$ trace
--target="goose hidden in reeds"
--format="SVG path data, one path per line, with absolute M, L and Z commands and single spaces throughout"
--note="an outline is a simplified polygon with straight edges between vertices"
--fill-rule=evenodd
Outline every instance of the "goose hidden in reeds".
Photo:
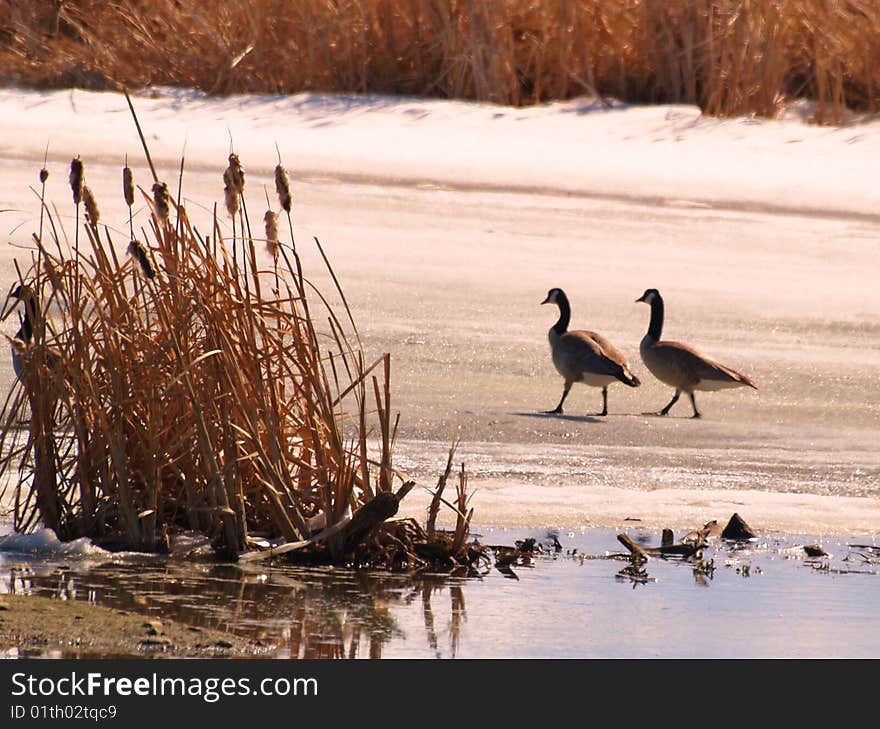
M 8 295 L 7 300 L 14 300 L 14 304 L 20 302 L 24 303 L 24 311 L 20 321 L 20 326 L 14 337 L 7 337 L 10 343 L 12 364 L 15 375 L 24 385 L 23 373 L 33 344 L 34 330 L 33 326 L 38 314 L 37 298 L 33 291 L 27 286 L 18 283 Z M 51 369 L 55 368 L 60 358 L 60 353 L 54 348 L 48 348 L 46 355 L 46 363 Z M 11 309 L 3 314 L 4 319 L 11 311 Z

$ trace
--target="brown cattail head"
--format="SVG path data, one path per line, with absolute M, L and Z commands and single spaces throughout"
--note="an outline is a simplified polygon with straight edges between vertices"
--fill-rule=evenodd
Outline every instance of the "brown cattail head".
M 277 214 L 271 210 L 267 210 L 264 217 L 265 225 L 267 251 L 272 255 L 274 260 L 277 260 L 279 249 Z
M 139 241 L 132 239 L 127 249 L 127 253 L 135 259 L 139 265 L 141 271 L 147 279 L 153 279 L 155 276 L 155 272 L 150 262 L 146 251 Z
M 228 186 L 232 187 L 235 193 L 242 196 L 245 183 L 245 173 L 237 154 L 231 153 L 228 159 L 229 165 L 224 175 L 224 180 Z
M 39 173 L 39 178 L 41 183 L 45 183 L 47 181 L 49 174 L 48 170 L 46 168 L 42 168 Z
M 133 174 L 131 169 L 126 165 L 123 169 L 123 190 L 126 203 L 128 207 L 132 207 L 134 204 L 134 193 Z
M 292 203 L 292 198 L 290 190 L 290 184 L 288 174 L 285 168 L 278 164 L 275 169 L 275 180 L 276 190 L 281 206 L 287 213 L 291 213 Z
M 239 209 L 239 195 L 235 190 L 235 186 L 232 177 L 231 168 L 227 168 L 224 174 L 224 192 L 226 209 L 230 217 L 234 218 Z
M 83 185 L 82 192 L 82 197 L 86 212 L 87 219 L 91 224 L 93 226 L 97 226 L 99 219 L 99 210 L 94 196 L 91 190 L 87 185 Z
M 155 182 L 152 188 L 156 212 L 160 219 L 167 222 L 170 216 L 169 201 L 169 191 L 166 183 L 162 182 Z
M 82 200 L 82 195 L 84 180 L 84 171 L 83 164 L 78 156 L 72 160 L 70 167 L 69 182 L 72 190 L 74 203 L 78 206 Z

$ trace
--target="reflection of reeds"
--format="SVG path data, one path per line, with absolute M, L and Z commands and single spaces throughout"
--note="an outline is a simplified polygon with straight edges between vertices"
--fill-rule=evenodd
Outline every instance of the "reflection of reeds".
M 593 0 L 539 3 L 532 0 L 475 3 L 426 0 L 350 0 L 344 3 L 299 0 L 278 13 L 275 0 L 212 0 L 200 3 L 148 0 L 137 3 L 108 3 L 97 0 L 67 0 L 64 4 L 0 2 L 9 27 L 18 29 L 0 51 L 0 60 L 12 80 L 42 86 L 97 85 L 138 87 L 151 84 L 198 88 L 210 93 L 327 91 L 370 92 L 476 99 L 518 106 L 597 93 L 631 102 L 695 102 L 709 114 L 775 114 L 786 98 L 809 98 L 817 101 L 816 118 L 821 122 L 842 118 L 846 106 L 877 112 L 880 102 L 880 5 L 872 0 L 832 2 L 825 0 Z M 242 39 L 242 27 L 253 29 Z
M 256 641 L 280 655 L 306 659 L 380 657 L 390 641 L 417 637 L 403 634 L 395 614 L 409 609 L 411 597 L 417 595 L 430 606 L 431 595 L 450 589 L 450 654 L 455 657 L 464 613 L 463 588 L 436 574 L 411 578 L 366 571 L 350 572 L 303 568 L 284 568 L 256 572 L 232 566 L 171 559 L 164 563 L 108 564 L 86 568 L 66 567 L 42 575 L 12 571 L 8 584 L 0 586 L 13 593 L 36 594 L 60 599 L 88 601 L 119 610 L 202 628 L 219 630 Z
M 366 367 L 363 353 L 348 342 L 344 327 L 322 295 L 304 280 L 298 255 L 276 240 L 282 255 L 270 271 L 258 271 L 254 240 L 242 241 L 250 252 L 249 281 L 229 253 L 216 218 L 210 243 L 197 232 L 183 208 L 169 198 L 166 184 L 154 183 L 151 233 L 127 245 L 132 258 L 118 258 L 108 230 L 99 235 L 96 212 L 89 212 L 88 249 L 65 256 L 56 221 L 50 216 L 53 247 L 39 241 L 32 268 L 20 276 L 36 295 L 40 310 L 23 389 L 14 384 L 0 436 L 0 473 L 10 473 L 20 461 L 25 464 L 16 485 L 16 527 L 32 525 L 37 515 L 64 540 L 83 535 L 135 549 L 161 550 L 175 530 L 197 529 L 212 537 L 219 552 L 231 557 L 248 548 L 250 532 L 290 542 L 310 539 L 313 524 L 337 528 L 321 542 L 329 557 L 337 561 L 356 546 L 343 526 L 378 493 L 398 501 L 412 485 L 393 491 L 392 450 L 397 424 L 391 413 L 389 355 Z M 30 409 L 30 433 L 26 445 L 17 444 L 17 420 L 26 402 Z M 367 442 L 373 431 L 369 398 L 374 395 L 378 444 L 375 463 Z M 313 316 L 329 317 L 329 332 L 318 332 Z M 49 346 L 62 353 L 56 368 L 48 367 Z M 361 520 L 366 539 L 375 537 L 377 525 Z M 381 538 L 388 542 L 408 529 L 402 524 Z M 167 224 L 173 206 L 178 224 Z M 134 265 L 144 276 L 129 275 Z

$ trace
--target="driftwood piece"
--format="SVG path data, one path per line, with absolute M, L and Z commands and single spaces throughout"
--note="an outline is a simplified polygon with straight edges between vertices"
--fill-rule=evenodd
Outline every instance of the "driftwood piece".
M 341 531 L 350 521 L 350 517 L 346 516 L 337 523 L 306 540 L 285 543 L 262 551 L 251 551 L 240 554 L 238 558 L 239 562 L 250 562 L 261 561 L 290 552 L 299 550 L 323 540 L 330 538 Z
M 382 522 L 397 513 L 400 500 L 415 486 L 415 482 L 410 481 L 403 484 L 396 493 L 381 492 L 350 517 L 346 516 L 330 527 L 307 539 L 278 545 L 262 551 L 251 551 L 239 555 L 239 561 L 246 562 L 260 561 L 291 552 L 296 551 L 334 536 L 344 530 L 345 534 L 344 538 L 347 550 L 350 542 L 355 547 L 359 542 L 353 540 L 359 535 L 365 538 Z M 388 516 L 381 516 L 387 512 Z
M 635 553 L 647 559 L 652 556 L 657 557 L 681 557 L 686 558 L 694 555 L 700 550 L 700 545 L 696 544 L 665 544 L 658 547 L 643 547 L 637 543 L 625 533 L 620 533 L 617 538 L 631 553 Z
M 414 487 L 415 483 L 411 481 L 403 484 L 396 493 L 385 491 L 377 493 L 375 497 L 356 511 L 353 515 L 343 534 L 343 553 L 350 553 L 361 544 L 368 540 L 380 524 L 397 514 L 401 499 Z
M 646 559 L 649 557 L 647 550 L 637 543 L 628 535 L 624 533 L 622 533 L 617 536 L 618 541 L 620 542 L 631 552 L 639 555 Z
M 734 513 L 727 525 L 722 532 L 721 537 L 727 540 L 742 541 L 756 539 L 758 534 L 742 519 L 738 513 Z

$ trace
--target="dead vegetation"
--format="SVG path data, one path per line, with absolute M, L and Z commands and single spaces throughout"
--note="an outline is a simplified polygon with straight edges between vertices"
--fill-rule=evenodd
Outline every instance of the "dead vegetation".
M 266 211 L 275 224 L 266 239 L 253 234 L 247 212 L 245 170 L 233 153 L 224 176 L 233 232 L 230 239 L 215 212 L 204 234 L 181 205 L 182 165 L 175 198 L 157 175 L 138 191 L 149 211 L 148 224 L 120 243 L 100 221 L 97 202 L 87 190 L 85 162 L 74 157 L 70 173 L 77 229 L 68 235 L 45 200 L 29 268 L 19 273 L 21 287 L 6 305 L 7 315 L 24 300 L 29 332 L 13 342 L 23 367 L 6 399 L 0 436 L 0 472 L 13 503 L 14 529 L 25 532 L 41 522 L 65 541 L 84 536 L 107 548 L 163 552 L 176 532 L 196 530 L 210 537 L 218 554 L 230 560 L 285 554 L 312 562 L 468 572 L 483 556 L 481 548 L 467 543 L 470 521 L 466 477 L 463 470 L 455 503 L 444 502 L 456 513 L 457 527 L 449 534 L 434 527 L 443 498 L 433 506 L 428 531 L 411 521 L 393 521 L 400 501 L 415 486 L 393 467 L 393 451 L 398 425 L 391 403 L 391 357 L 386 353 L 369 362 L 359 345 L 353 317 L 346 304 L 342 316 L 304 274 L 294 238 L 288 175 L 280 165 L 276 175 L 281 212 Z M 122 170 L 123 194 L 130 209 L 135 195 L 133 174 L 127 163 Z M 287 219 L 287 236 L 280 235 L 276 218 Z
M 289 93 L 307 91 L 382 93 L 472 99 L 520 106 L 591 94 L 635 102 L 695 103 L 709 115 L 775 115 L 788 100 L 805 98 L 815 101 L 815 119 L 820 123 L 840 122 L 851 108 L 876 113 L 880 92 L 880 5 L 870 0 L 714 0 L 545 2 L 522 0 L 476 3 L 453 0 L 301 0 L 293 4 L 279 0 L 210 0 L 193 4 L 165 0 L 107 3 L 96 0 L 60 0 L 32 4 L 0 0 L 0 72 L 2 81 L 39 87 L 132 88 L 154 85 L 188 86 L 210 93 Z
M 672 529 L 664 529 L 662 533 L 661 544 L 657 546 L 644 546 L 625 533 L 618 534 L 618 540 L 628 551 L 635 562 L 643 562 L 652 557 L 689 559 L 694 558 L 699 559 L 703 550 L 712 539 L 720 538 L 729 542 L 747 542 L 757 539 L 757 534 L 742 518 L 738 513 L 734 513 L 728 521 L 726 526 L 722 529 L 717 520 L 708 521 L 702 528 L 690 531 L 676 543 Z

